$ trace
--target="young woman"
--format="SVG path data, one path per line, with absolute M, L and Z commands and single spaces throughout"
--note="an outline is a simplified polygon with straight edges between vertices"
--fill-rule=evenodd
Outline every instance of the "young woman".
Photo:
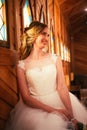
M 22 44 L 20 50 L 20 54 L 22 61 L 21 59 L 18 63 L 17 68 L 18 85 L 20 93 L 20 99 L 16 106 L 11 113 L 11 120 L 8 121 L 8 125 L 6 130 L 58 130 L 71 130 L 78 129 L 77 124 L 79 122 L 84 123 L 82 124 L 87 124 L 87 112 L 84 106 L 82 106 L 80 102 L 78 100 L 73 94 L 69 93 L 67 87 L 65 83 L 62 65 L 61 59 L 60 57 L 55 55 L 56 54 L 50 54 L 43 51 L 43 50 L 47 45 L 48 47 L 49 37 L 49 31 L 47 25 L 44 24 L 37 21 L 33 21 L 30 25 L 25 31 L 22 37 Z

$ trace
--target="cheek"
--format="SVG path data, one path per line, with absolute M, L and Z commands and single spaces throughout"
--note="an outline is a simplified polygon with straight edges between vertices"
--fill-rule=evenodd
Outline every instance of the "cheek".
M 38 46 L 40 47 L 38 48 L 42 48 L 41 49 L 45 47 L 44 43 L 43 42 L 39 42 Z
M 43 38 L 39 37 L 36 39 L 37 44 L 40 43 L 41 43 L 42 39 Z

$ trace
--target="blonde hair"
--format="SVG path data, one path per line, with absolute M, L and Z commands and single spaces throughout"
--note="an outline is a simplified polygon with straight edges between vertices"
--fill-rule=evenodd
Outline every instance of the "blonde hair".
M 25 59 L 30 53 L 33 47 L 34 42 L 37 37 L 42 31 L 46 26 L 47 28 L 47 25 L 43 23 L 41 23 L 37 21 L 33 21 L 29 26 L 30 27 L 25 28 L 25 30 L 21 38 L 21 42 L 20 51 L 19 55 L 20 59 Z

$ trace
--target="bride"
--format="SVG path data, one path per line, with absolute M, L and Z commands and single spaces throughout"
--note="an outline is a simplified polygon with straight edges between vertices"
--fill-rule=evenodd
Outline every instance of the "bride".
M 18 63 L 17 68 L 17 73 L 18 85 L 20 93 L 20 99 L 15 108 L 11 111 L 9 119 L 7 123 L 6 130 L 74 130 L 78 130 L 78 123 L 83 123 L 85 126 L 87 123 L 87 112 L 85 108 L 78 100 L 74 95 L 69 92 L 67 88 L 65 83 L 62 65 L 61 58 L 58 56 L 54 54 L 44 53 L 46 52 L 42 51 L 44 47 L 48 45 L 49 37 L 49 33 L 47 25 L 39 22 L 35 21 L 31 23 L 29 27 L 25 29 L 24 33 L 22 36 L 22 44 L 20 48 L 20 52 L 21 59 Z

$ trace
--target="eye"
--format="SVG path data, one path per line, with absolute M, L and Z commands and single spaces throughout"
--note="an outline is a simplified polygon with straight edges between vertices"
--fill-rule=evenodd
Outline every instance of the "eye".
M 44 36 L 48 36 L 49 38 L 49 36 L 50 35 L 45 32 L 40 33 Z
M 49 33 L 47 36 L 49 37 Z

